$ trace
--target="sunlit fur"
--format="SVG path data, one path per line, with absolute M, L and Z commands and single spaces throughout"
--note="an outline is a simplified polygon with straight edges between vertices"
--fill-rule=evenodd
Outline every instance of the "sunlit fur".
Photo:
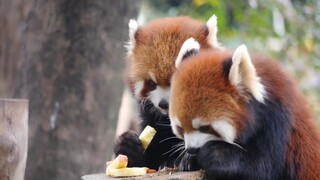
M 134 21 L 130 21 L 129 26 L 130 27 L 129 34 L 130 38 L 128 48 L 128 80 L 133 90 L 140 90 L 138 91 L 133 91 L 137 99 L 142 100 L 148 98 L 150 91 L 146 88 L 140 89 L 140 84 L 144 83 L 147 80 L 151 79 L 155 80 L 158 87 L 162 89 L 168 89 L 172 75 L 176 68 L 174 64 L 181 46 L 185 40 L 191 37 L 198 41 L 202 49 L 212 48 L 217 49 L 221 49 L 221 48 L 216 37 L 217 27 L 215 15 L 214 18 L 206 23 L 201 22 L 185 17 L 163 18 L 164 19 L 155 20 L 141 27 Z M 161 109 L 152 99 L 150 99 L 154 104 L 156 108 Z M 154 76 L 150 76 L 151 73 Z
M 206 51 L 202 52 L 183 61 L 173 76 L 171 94 L 170 118 L 175 120 L 173 126 L 180 124 L 183 131 L 180 136 L 190 135 L 200 131 L 201 125 L 211 124 L 222 119 L 231 125 L 216 127 L 206 133 L 221 137 L 221 141 L 209 141 L 200 147 L 196 155 L 197 161 L 209 176 L 216 178 L 245 179 L 298 179 L 302 180 L 320 179 L 320 139 L 318 127 L 313 121 L 307 104 L 304 97 L 295 84 L 280 68 L 274 61 L 260 56 L 251 56 L 252 68 L 245 67 L 240 63 L 239 70 L 241 77 L 239 83 L 234 83 L 234 74 L 230 76 L 231 70 L 235 60 L 233 52 Z M 227 129 L 231 129 L 230 134 L 234 131 L 235 135 L 233 142 L 227 142 L 223 134 Z M 252 91 L 250 80 L 262 83 Z M 249 78 L 245 74 L 253 74 L 256 78 Z M 257 96 L 251 92 L 260 92 L 261 94 Z M 178 133 L 177 128 L 174 132 Z
M 175 62 L 183 42 L 189 38 L 193 38 L 198 41 L 202 50 L 210 48 L 214 50 L 221 50 L 222 48 L 219 44 L 216 36 L 217 28 L 216 18 L 214 15 L 209 22 L 200 22 L 187 17 L 182 17 L 164 18 L 152 21 L 145 25 L 140 25 L 134 20 L 130 21 L 129 26 L 129 42 L 127 48 L 128 52 L 127 79 L 129 85 L 139 104 L 139 110 L 141 121 L 141 129 L 149 125 L 155 128 L 157 132 L 154 138 L 146 151 L 142 152 L 141 144 L 136 133 L 131 132 L 127 132 L 117 139 L 114 149 L 115 155 L 122 154 L 128 155 L 129 161 L 129 166 L 144 166 L 155 169 L 164 166 L 172 167 L 176 165 L 181 165 L 180 168 L 189 170 L 196 169 L 187 163 L 180 163 L 182 160 L 191 159 L 184 151 L 184 145 L 183 141 L 175 136 L 172 132 L 168 115 L 168 110 L 159 108 L 159 102 L 163 99 L 169 101 L 171 78 L 173 73 L 176 69 Z M 156 87 L 151 88 L 147 85 L 150 80 L 156 83 Z

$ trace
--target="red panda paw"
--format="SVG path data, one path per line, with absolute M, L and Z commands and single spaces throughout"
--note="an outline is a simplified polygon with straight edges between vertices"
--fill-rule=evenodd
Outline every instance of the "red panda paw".
M 189 155 L 185 155 L 187 156 L 183 156 L 181 159 L 177 159 L 179 160 L 178 167 L 180 171 L 192 171 L 199 170 L 200 168 L 197 162 L 196 156 Z
M 221 141 L 210 141 L 200 148 L 197 155 L 197 161 L 200 167 L 205 171 L 207 175 L 217 177 L 228 177 L 239 176 L 239 169 L 241 169 L 240 162 L 241 151 L 244 151 L 239 148 L 225 142 Z
M 145 166 L 145 162 L 144 149 L 138 135 L 133 131 L 127 131 L 118 138 L 115 143 L 114 148 L 114 153 L 117 157 L 120 154 L 126 155 L 127 156 L 129 160 L 128 163 L 128 167 L 143 167 Z

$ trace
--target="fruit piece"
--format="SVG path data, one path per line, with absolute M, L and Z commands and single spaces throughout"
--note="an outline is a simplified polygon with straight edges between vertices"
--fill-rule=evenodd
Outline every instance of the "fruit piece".
M 120 154 L 116 157 L 116 159 L 111 162 L 107 167 L 106 170 L 106 174 L 109 175 L 110 175 L 110 170 L 115 169 L 123 168 L 127 167 L 128 161 L 128 160 L 127 156 Z
M 139 137 L 140 140 L 145 150 L 146 150 L 152 140 L 156 133 L 156 130 L 150 126 L 146 126 L 146 127 L 142 132 Z
M 148 169 L 149 168 L 141 167 L 133 167 L 131 168 L 126 168 L 114 169 L 110 169 L 109 173 L 110 173 L 109 175 L 113 177 L 123 177 L 134 176 L 145 175 L 147 173 Z

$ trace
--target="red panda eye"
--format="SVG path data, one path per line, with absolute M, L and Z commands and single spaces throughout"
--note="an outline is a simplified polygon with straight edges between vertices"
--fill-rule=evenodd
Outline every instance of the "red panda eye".
M 200 126 L 198 129 L 199 131 L 205 133 L 209 133 L 212 128 L 212 127 L 208 125 L 206 126 Z
M 150 79 L 151 80 L 146 80 L 145 83 L 146 88 L 147 86 L 148 91 L 152 91 L 156 89 L 157 85 L 154 81 Z
M 198 129 L 199 131 L 203 133 L 212 134 L 218 137 L 221 137 L 221 135 L 214 130 L 210 125 L 205 125 L 207 126 L 200 126 Z
M 183 138 L 184 131 L 180 126 L 176 126 L 177 128 L 177 130 L 181 137 L 182 136 Z

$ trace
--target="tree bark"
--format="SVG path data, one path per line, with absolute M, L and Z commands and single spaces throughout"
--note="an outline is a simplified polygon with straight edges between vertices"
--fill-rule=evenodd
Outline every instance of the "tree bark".
M 111 158 L 117 116 L 123 90 L 123 72 L 125 61 L 125 54 L 124 45 L 128 35 L 128 30 L 127 26 L 129 19 L 137 16 L 139 1 L 121 0 L 35 0 L 28 18 L 24 42 L 24 52 L 22 56 L 15 96 L 30 99 L 30 117 L 29 150 L 26 174 L 26 179 L 36 180 L 41 179 L 78 179 L 85 174 L 104 171 L 105 161 Z
M 25 20 L 30 8 L 32 0 L 0 0 L 0 62 L 0 97 L 4 97 L 8 98 L 13 96 L 14 88 L 14 83 L 16 75 L 17 65 L 19 61 L 20 56 L 20 52 L 22 48 L 21 44 L 22 38 L 22 33 L 25 26 Z

